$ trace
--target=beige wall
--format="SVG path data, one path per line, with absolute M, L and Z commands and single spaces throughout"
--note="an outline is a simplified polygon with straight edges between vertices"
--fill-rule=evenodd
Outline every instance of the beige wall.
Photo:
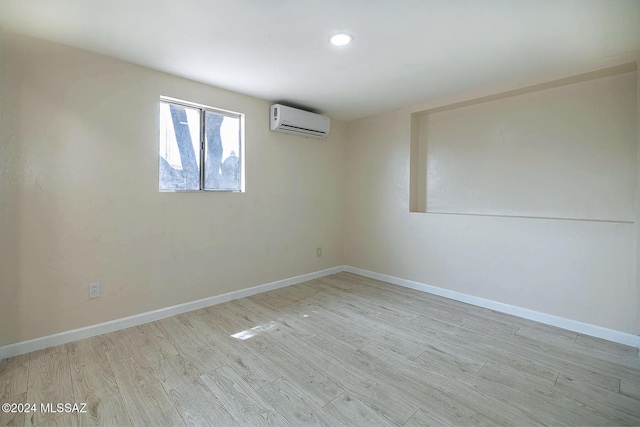
M 632 223 L 443 214 L 409 212 L 410 152 L 412 113 L 466 101 L 544 82 L 543 80 L 507 84 L 418 105 L 351 122 L 348 127 L 346 212 L 345 221 L 345 264 L 546 313 L 635 334 L 640 333 L 638 286 L 635 273 L 636 225 Z M 634 219 L 629 204 L 629 191 L 635 192 L 635 184 L 627 182 L 636 177 L 637 171 L 628 164 L 636 158 L 636 147 L 627 139 L 621 156 L 606 152 L 600 153 L 608 160 L 607 171 L 622 172 L 623 188 L 611 187 L 610 192 L 623 191 L 619 202 L 599 205 L 597 213 L 616 211 L 615 219 Z M 632 120 L 635 130 L 637 105 L 628 105 L 628 94 L 623 94 L 625 121 Z M 472 161 L 454 152 L 449 167 L 475 168 Z M 578 196 L 561 188 L 551 186 L 544 189 L 556 192 L 549 202 Z M 511 195 L 499 198 L 502 211 L 518 201 Z M 534 160 L 529 165 L 520 158 L 519 165 L 536 172 L 545 166 Z M 636 90 L 635 74 L 620 76 L 627 80 L 623 86 Z M 527 105 L 536 115 L 548 106 L 532 102 Z M 598 150 L 609 149 L 602 143 L 588 159 L 587 166 L 593 166 Z M 587 175 L 584 184 L 592 185 L 595 177 Z M 545 134 L 536 134 L 534 139 L 545 140 Z M 582 209 L 578 214 L 587 216 L 591 211 Z M 573 75 L 552 75 L 549 80 Z M 565 215 L 566 208 L 551 215 Z M 599 188 L 598 194 L 606 194 L 607 188 Z M 579 206 L 574 198 L 567 206 Z M 531 127 L 527 132 L 536 132 L 536 127 Z M 561 112 L 556 120 L 564 120 Z
M 420 118 L 421 150 L 427 157 L 420 163 L 426 169 L 426 212 L 438 212 L 603 220 L 633 222 L 636 179 L 636 71 L 618 74 L 440 112 L 426 114 Z
M 322 141 L 268 132 L 268 103 L 94 54 L 50 43 L 4 34 L 0 46 L 0 345 L 16 342 L 253 286 L 342 264 L 342 240 L 345 124 L 333 119 L 331 135 Z M 246 113 L 246 194 L 158 193 L 158 159 L 157 154 L 158 100 L 163 95 Z M 102 298 L 88 300 L 88 283 L 102 282 Z M 316 247 L 323 247 L 323 258 L 316 258 Z

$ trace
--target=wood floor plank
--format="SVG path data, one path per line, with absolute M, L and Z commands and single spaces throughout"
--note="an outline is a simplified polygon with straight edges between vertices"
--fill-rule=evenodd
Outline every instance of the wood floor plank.
M 65 346 L 58 346 L 34 352 L 30 354 L 29 372 L 29 381 L 27 393 L 27 401 L 38 404 L 43 403 L 62 403 L 73 402 L 73 390 L 68 357 Z M 36 425 L 52 421 L 58 414 L 50 412 L 44 412 L 39 411 L 25 415 L 25 425 Z
M 304 286 L 304 282 L 303 284 L 298 284 L 282 288 L 282 291 L 286 292 L 290 297 L 292 299 L 296 301 L 303 299 L 320 292 L 320 290 L 309 286 Z
M 288 334 L 275 330 L 270 337 L 265 338 L 283 347 L 287 352 L 295 355 L 306 364 L 322 367 L 325 373 L 343 389 L 356 396 L 370 408 L 389 419 L 399 424 L 403 423 L 419 408 L 415 405 L 408 402 L 397 394 L 366 374 L 358 371 L 351 366 L 346 365 L 341 361 L 326 355 L 319 346 L 308 344 L 318 336 L 306 342 L 299 340 Z M 346 351 L 351 350 L 342 344 L 342 349 Z
M 259 315 L 253 312 L 248 312 L 240 305 L 238 301 L 231 302 L 210 307 L 207 310 L 207 315 L 211 316 L 213 321 L 222 329 L 229 334 L 235 334 L 263 324 L 269 323 L 271 319 Z
M 136 342 L 128 331 L 132 328 L 128 328 L 121 330 L 112 332 L 95 336 L 94 339 L 98 344 L 102 352 L 107 352 L 113 350 L 117 348 L 128 346 L 134 346 L 138 344 Z
M 349 290 L 362 285 L 355 281 L 351 280 L 342 280 L 339 276 L 335 275 L 330 275 L 332 276 L 327 276 L 316 279 L 314 281 L 318 286 L 322 287 L 326 290 L 332 290 L 336 289 L 341 290 Z
M 333 291 L 326 291 L 321 294 L 317 294 L 310 298 L 306 298 L 304 301 L 308 301 L 317 298 L 321 295 L 324 299 L 324 303 L 320 304 L 328 310 L 333 312 L 342 310 L 362 316 L 369 317 L 376 317 L 389 312 L 389 310 L 372 304 L 365 304 L 353 297 L 353 295 L 349 293 Z
M 426 347 L 425 343 L 411 335 L 411 332 L 401 327 L 391 327 L 388 322 L 384 322 L 374 317 L 368 317 L 343 307 L 335 310 L 331 310 L 341 322 L 345 324 L 348 328 L 369 339 L 387 346 L 411 359 L 419 356 L 425 351 Z
M 417 333 L 419 333 L 424 330 L 430 332 L 425 336 L 431 336 L 435 332 L 442 333 L 439 335 L 446 334 L 451 334 L 456 332 L 460 327 L 447 320 L 445 321 L 431 317 L 421 315 L 411 319 L 397 319 L 389 318 L 389 320 L 399 326 L 411 325 L 411 329 L 415 329 Z M 383 315 L 378 317 L 385 320 L 387 315 Z M 442 335 L 448 338 L 451 338 L 447 335 Z
M 447 422 L 455 425 L 466 424 L 493 424 L 497 423 L 505 425 L 522 424 L 557 424 L 556 419 L 538 411 L 531 411 L 529 408 L 511 404 L 505 406 L 505 402 L 512 402 L 516 398 L 526 402 L 528 394 L 523 392 L 524 397 L 517 395 L 516 390 L 509 389 L 508 385 L 485 380 L 472 373 L 465 372 L 454 366 L 441 366 L 435 370 L 442 378 L 435 377 L 431 373 L 414 366 L 412 362 L 397 358 L 396 354 L 385 349 L 372 344 L 359 349 L 358 353 L 367 353 L 383 361 L 387 359 L 391 365 L 408 377 L 412 377 L 417 381 L 437 387 L 450 393 L 454 397 L 449 399 L 443 404 L 432 405 L 439 402 L 433 399 L 425 403 L 423 409 L 428 409 L 430 413 Z M 522 387 L 528 387 L 527 381 L 522 381 Z M 486 416 L 497 418 L 492 422 Z
M 287 312 L 291 317 L 295 317 L 299 321 L 310 325 L 317 332 L 327 334 L 353 348 L 356 349 L 370 342 L 369 339 L 349 329 L 337 319 L 329 312 L 318 306 L 310 304 L 304 304 L 288 307 Z
M 453 381 L 445 376 L 422 369 L 412 362 L 400 357 L 395 353 L 381 346 L 374 344 L 370 344 L 354 352 L 346 353 L 339 348 L 333 349 L 331 341 L 321 336 L 313 339 L 314 345 L 321 340 L 325 340 L 321 347 L 326 352 L 332 352 L 343 361 L 347 361 L 350 366 L 374 376 L 395 390 L 407 400 L 418 405 L 429 405 L 429 409 L 444 419 L 459 424 L 510 425 L 516 420 L 522 420 L 525 414 L 506 410 L 502 407 L 500 412 L 490 410 L 495 409 L 499 402 L 495 400 L 489 399 L 460 383 Z
M 153 373 L 163 387 L 177 411 L 187 426 L 214 425 L 234 426 L 238 425 L 235 420 L 213 394 L 200 378 L 198 373 L 180 354 L 162 360 L 152 367 Z
M 396 322 L 414 327 L 415 333 L 425 337 L 430 344 L 426 354 L 420 357 L 421 362 L 425 362 L 435 354 L 439 353 L 462 368 L 476 366 L 480 369 L 485 362 L 490 360 L 520 371 L 525 372 L 540 379 L 544 379 L 553 385 L 560 369 L 552 364 L 539 363 L 539 359 L 533 360 L 528 352 L 513 352 L 491 342 L 485 342 L 482 336 L 467 335 L 463 338 L 458 337 L 456 331 L 449 328 L 441 328 L 442 322 L 437 322 L 424 318 L 419 318 L 406 322 L 400 320 Z M 606 382 L 602 385 L 614 385 Z
M 543 383 L 535 382 L 532 378 L 505 367 L 501 367 L 497 364 L 489 362 L 478 374 L 490 387 L 483 389 L 488 393 L 492 393 L 496 398 L 500 398 L 509 405 L 532 411 L 538 417 L 542 418 L 545 424 L 550 425 L 558 424 L 560 419 L 571 425 L 592 425 L 599 426 L 616 424 L 612 418 L 603 415 L 589 407 L 581 404 L 559 392 L 555 388 Z
M 487 318 L 495 319 L 490 310 L 457 301 L 415 290 L 394 285 L 377 280 L 354 275 L 352 279 L 366 286 L 380 291 L 372 291 L 371 295 L 375 295 L 379 298 L 414 307 L 418 310 L 437 308 L 443 309 L 450 313 L 457 313 L 466 319 Z
M 185 425 L 163 388 L 154 375 L 147 361 L 137 347 L 118 347 L 106 353 L 107 357 L 114 373 L 124 405 L 133 425 L 166 425 L 181 426 Z
M 456 316 L 507 332 L 512 333 L 521 325 L 528 325 L 536 323 L 527 320 L 495 312 L 491 310 L 452 300 L 446 298 L 368 278 L 354 277 L 358 281 L 383 291 L 378 297 L 381 298 L 414 307 L 418 310 L 427 311 L 424 315 L 436 318 L 442 318 L 439 316 Z M 350 273 L 345 273 L 353 276 L 357 276 Z
M 346 291 L 336 291 L 328 293 L 337 297 L 346 299 L 350 304 L 357 305 L 366 305 L 375 310 L 380 314 L 388 314 L 396 317 L 409 318 L 427 314 L 423 305 L 419 306 L 415 304 L 409 305 L 395 294 L 391 294 L 385 291 L 373 289 L 369 287 L 359 287 Z M 458 323 L 463 324 L 467 319 L 458 318 L 454 320 Z
M 515 334 L 514 342 L 524 346 L 528 346 L 546 351 L 551 351 L 559 355 L 574 355 L 578 360 L 585 361 L 590 360 L 599 367 L 603 367 L 604 372 L 610 375 L 640 374 L 640 358 L 638 355 L 637 349 L 615 343 L 608 343 L 607 341 L 593 337 L 588 337 L 582 338 L 577 333 L 576 342 L 571 343 L 566 340 L 557 338 L 551 339 L 540 336 L 534 339 L 528 336 L 523 336 L 520 334 Z
M 24 411 L 18 412 L 16 407 L 16 412 L 4 411 L 0 411 L 0 426 L 21 426 L 25 425 L 25 417 L 26 413 Z M 25 392 L 11 396 L 6 396 L 1 399 L 0 404 L 8 403 L 11 404 L 22 404 L 27 403 L 27 395 L 26 390 Z
M 303 298 L 306 298 L 312 295 L 322 291 L 321 289 L 315 286 L 313 281 L 308 281 L 293 285 L 289 287 L 287 287 L 300 296 L 304 295 Z
M 278 425 L 287 426 L 291 424 L 268 403 L 232 369 L 226 365 L 207 374 L 202 375 L 200 378 L 223 405 L 231 415 L 240 425 L 263 426 L 269 426 Z
M 419 407 L 405 399 L 394 390 L 387 387 L 367 374 L 357 370 L 355 366 L 350 366 L 340 359 L 331 357 L 324 353 L 320 342 L 312 346 L 310 342 L 320 337 L 315 337 L 307 342 L 301 341 L 292 336 L 275 330 L 271 339 L 285 347 L 290 354 L 294 354 L 301 360 L 310 365 L 321 366 L 327 374 L 344 390 L 355 396 L 373 410 L 400 425 L 406 421 Z
M 488 357 L 483 357 L 481 354 L 473 353 L 468 354 L 452 346 L 448 346 L 444 344 L 432 342 L 422 354 L 418 358 L 414 359 L 415 363 L 419 365 L 437 372 L 441 369 L 443 365 L 452 365 L 464 372 L 475 373 L 479 371 L 488 362 Z
M 436 359 L 442 358 L 446 358 L 451 362 L 456 364 L 466 369 L 478 371 L 492 356 L 491 352 L 487 351 L 471 342 L 462 340 L 451 334 L 452 332 L 451 328 L 458 329 L 452 324 L 421 316 L 413 319 L 390 319 L 398 325 L 412 330 L 415 335 L 421 337 L 425 343 L 427 343 L 425 351 L 420 357 L 426 362 L 431 357 L 436 356 Z M 505 354 L 501 354 L 500 357 L 504 358 Z M 553 376 L 554 381 L 557 374 Z M 389 320 L 386 316 L 379 316 L 384 317 Z
M 603 389 L 587 382 L 576 379 L 561 373 L 556 383 L 556 387 L 562 389 L 562 394 L 587 406 L 592 408 L 598 412 L 625 425 L 640 425 L 639 402 L 635 399 Z
M 154 364 L 165 358 L 171 357 L 179 354 L 177 349 L 168 341 L 158 328 L 156 322 L 152 322 L 127 329 L 128 333 L 132 339 L 137 345 L 141 352 L 150 364 Z
M 558 345 L 545 341 L 532 340 L 527 338 L 514 335 L 513 342 L 520 346 L 537 351 L 538 353 L 548 353 L 565 360 L 572 360 L 575 364 L 600 373 L 602 375 L 617 379 L 625 377 L 636 376 L 640 376 L 640 358 L 634 357 L 622 357 L 614 355 L 609 355 L 577 345 L 568 346 L 564 345 Z M 594 382 L 594 386 L 600 383 Z M 610 389 L 614 390 L 615 386 Z
M 398 318 L 409 319 L 414 318 L 424 313 L 423 311 L 387 300 L 383 298 L 379 298 L 370 294 L 368 289 L 364 288 L 357 288 L 352 290 L 332 293 L 337 297 L 349 302 L 349 305 L 360 309 L 361 311 L 366 310 L 372 314 L 385 315 Z
M 321 407 L 345 391 L 337 381 L 326 375 L 324 367 L 308 363 L 308 361 L 289 349 L 284 349 L 279 342 L 271 338 L 272 332 L 270 330 L 268 335 L 260 335 L 246 341 L 245 344 L 264 357 L 269 360 L 271 364 L 277 368 L 281 375 L 280 376 L 288 380 L 303 391 Z M 285 332 L 282 333 L 291 336 Z
M 461 326 L 461 329 L 467 331 L 479 334 L 482 334 L 502 339 L 514 334 L 518 329 L 515 327 L 508 330 L 501 329 L 486 325 L 486 324 L 477 322 L 476 320 L 468 320 L 465 324 Z
M 279 310 L 283 308 L 296 302 L 297 300 L 285 291 L 279 289 L 272 291 L 258 294 L 248 297 L 247 299 L 254 302 L 268 307 L 274 310 Z
M 475 409 L 482 408 L 493 410 L 489 412 L 494 416 L 499 415 L 502 419 L 501 423 L 516 424 L 528 423 L 533 425 L 543 423 L 544 418 L 522 408 L 516 408 L 504 407 L 505 398 L 511 398 L 510 392 L 490 382 L 484 381 L 475 373 L 465 371 L 454 365 L 450 364 L 440 366 L 434 365 L 427 373 L 420 367 L 415 367 L 412 362 L 397 358 L 396 354 L 374 344 L 361 348 L 358 353 L 367 353 L 381 360 L 387 359 L 408 376 L 412 374 L 416 380 L 437 386 L 454 394 L 464 405 L 460 407 L 453 407 L 451 412 L 439 412 L 442 408 L 438 407 L 429 407 L 429 412 L 452 424 L 469 423 L 476 416 L 473 412 L 466 413 L 465 405 Z M 435 372 L 445 378 L 445 382 L 431 375 Z M 475 395 L 474 399 L 470 402 L 467 398 Z M 447 383 L 450 387 L 447 390 Z
M 194 332 L 200 336 L 213 350 L 249 384 L 256 390 L 280 378 L 281 374 L 273 365 L 260 354 L 252 352 L 241 340 L 231 337 L 227 334 L 210 323 L 210 318 L 202 315 L 192 316 L 189 320 Z
M 579 354 L 556 351 L 557 347 L 549 347 L 543 343 L 533 344 L 521 337 L 511 335 L 500 338 L 468 331 L 463 328 L 455 335 L 464 340 L 474 342 L 487 348 L 499 351 L 506 351 L 526 358 L 535 359 L 536 363 L 547 367 L 553 370 L 561 371 L 613 391 L 619 390 L 619 379 L 623 372 L 624 367 L 599 364 L 597 360 L 587 358 Z
M 640 381 L 639 379 L 632 379 L 622 378 L 620 385 L 620 393 L 629 397 L 636 399 L 640 401 Z
M 357 289 L 360 295 L 356 295 L 349 293 L 344 293 L 336 295 L 336 300 L 345 301 L 349 303 L 337 308 L 337 311 L 351 310 L 355 314 L 359 314 L 365 316 L 373 316 L 381 320 L 389 320 L 390 324 L 396 326 L 396 319 L 404 322 L 409 321 L 418 324 L 422 322 L 429 322 L 431 327 L 434 322 L 440 324 L 441 328 L 456 328 L 468 320 L 460 317 L 446 316 L 444 313 L 437 316 L 428 317 L 424 310 L 415 309 L 413 310 L 405 304 L 394 304 L 390 302 L 383 295 L 376 299 L 375 294 L 366 296 L 369 290 L 365 289 Z
M 416 412 L 404 425 L 403 427 L 427 427 L 448 426 L 453 425 L 445 421 L 428 412 L 421 409 Z
M 567 346 L 573 345 L 578 333 L 576 333 L 560 329 L 552 330 L 526 326 L 522 326 L 516 331 L 516 335 L 530 338 L 536 340 L 541 340 Z
M 238 302 L 248 309 L 268 318 L 272 319 L 278 323 L 279 327 L 300 339 L 304 341 L 322 333 L 327 333 L 342 341 L 353 348 L 357 348 L 369 342 L 367 338 L 352 332 L 339 324 L 328 320 L 332 315 L 326 312 L 324 318 L 319 315 L 323 308 L 305 303 L 291 305 L 279 311 L 275 311 L 246 300 L 242 300 Z
M 260 295 L 264 295 L 276 300 L 286 303 L 283 305 L 279 304 L 277 309 L 283 308 L 283 307 L 303 298 L 294 291 L 291 291 L 288 286 L 259 294 L 256 294 L 256 296 Z
M 26 393 L 28 388 L 29 354 L 25 354 L 1 360 L 0 361 L 0 403 L 7 401 L 6 399 L 22 393 Z
M 298 301 L 290 306 L 286 307 L 289 309 L 292 307 L 299 307 L 303 305 L 307 305 L 316 306 L 324 309 L 341 307 L 346 305 L 344 300 L 341 301 L 336 299 L 336 297 L 327 292 L 320 292 L 304 299 Z
M 338 426 L 342 425 L 337 419 L 294 386 L 289 381 L 282 379 L 278 380 L 261 388 L 258 393 L 293 425 L 316 426 Z
M 276 310 L 260 304 L 248 299 L 242 299 L 237 302 L 248 311 L 269 319 L 274 322 L 278 323 L 281 327 L 285 329 L 290 333 L 295 335 L 304 340 L 311 338 L 319 333 L 314 327 L 307 327 L 304 323 L 300 322 L 295 318 L 290 317 L 286 312 L 286 309 Z
M 345 425 L 357 427 L 358 426 L 396 426 L 393 422 L 373 410 L 349 393 L 345 393 L 340 396 L 325 406 L 326 410 Z
M 430 360 L 440 352 L 442 356 L 462 369 L 470 370 L 474 367 L 482 368 L 486 362 L 493 361 L 513 369 L 530 375 L 540 380 L 545 380 L 550 386 L 554 383 L 559 373 L 559 369 L 554 369 L 539 364 L 535 361 L 520 354 L 515 354 L 498 347 L 485 347 L 471 340 L 461 340 L 456 337 L 437 335 L 430 338 L 431 347 L 416 360 L 426 366 Z M 438 356 L 434 360 L 439 361 Z
M 622 375 L 632 375 L 640 373 L 640 358 L 634 357 L 621 357 L 611 354 L 607 355 L 584 346 L 576 345 L 567 345 L 563 343 L 558 344 L 558 340 L 553 341 L 540 339 L 533 339 L 529 337 L 516 334 L 508 334 L 498 330 L 483 330 L 476 327 L 471 328 L 472 322 L 469 322 L 462 326 L 456 334 L 462 334 L 466 331 L 473 329 L 476 332 L 499 339 L 537 353 L 538 354 L 550 354 L 558 358 L 575 361 L 575 363 L 594 368 L 604 374 L 618 379 Z M 617 348 L 624 347 L 613 343 L 612 348 Z M 600 340 L 593 338 L 594 342 L 604 342 L 604 340 Z
M 67 349 L 73 388 L 73 402 L 86 403 L 86 413 L 79 414 L 82 425 L 123 426 L 131 425 L 129 417 L 123 404 L 118 385 L 105 352 L 101 351 L 100 341 L 94 337 L 68 344 Z
M 638 359 L 638 348 L 616 343 L 593 337 L 588 336 L 581 334 L 577 334 L 575 341 L 575 345 L 586 348 L 590 351 L 595 351 L 603 353 L 607 355 L 614 355 L 629 358 L 638 366 L 640 366 L 640 359 Z
M 211 348 L 194 333 L 188 325 L 188 318 L 184 318 L 178 319 L 173 317 L 160 320 L 156 324 L 157 327 L 171 345 L 201 374 L 208 372 L 226 364 Z

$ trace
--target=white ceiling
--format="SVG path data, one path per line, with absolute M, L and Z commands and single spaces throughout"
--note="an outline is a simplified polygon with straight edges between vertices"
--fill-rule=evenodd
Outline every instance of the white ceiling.
M 100 53 L 180 76 L 272 101 L 283 101 L 307 107 L 339 119 L 349 120 L 415 103 L 559 69 L 583 65 L 606 57 L 640 49 L 640 0 L 244 0 L 0 0 L 0 28 Z M 346 31 L 354 36 L 353 44 L 338 49 L 328 44 L 328 37 L 336 31 Z

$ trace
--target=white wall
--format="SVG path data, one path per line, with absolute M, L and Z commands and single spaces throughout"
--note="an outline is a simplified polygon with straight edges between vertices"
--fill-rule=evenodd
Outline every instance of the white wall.
M 348 127 L 346 212 L 345 223 L 345 264 L 546 313 L 635 334 L 640 334 L 638 286 L 635 273 L 636 255 L 636 227 L 635 223 L 467 215 L 409 212 L 410 156 L 412 113 L 493 95 L 546 81 L 542 80 L 515 82 L 410 107 L 350 122 Z M 624 219 L 632 219 L 624 203 L 613 206 Z M 618 168 L 628 172 L 628 158 L 615 156 Z M 635 122 L 636 104 L 624 111 L 625 117 Z M 544 104 L 529 103 L 528 108 L 536 110 L 547 108 Z M 543 166 L 533 162 L 527 166 L 534 170 Z M 573 196 L 563 191 L 556 199 Z M 573 74 L 550 76 L 548 81 Z M 635 146 L 628 155 L 635 161 Z M 455 166 L 457 158 L 453 158 L 450 165 Z M 464 158 L 459 165 L 465 167 Z
M 269 103 L 90 53 L 34 39 L 3 34 L 0 46 L 0 346 L 307 273 L 342 264 L 343 201 L 345 124 L 333 119 L 331 135 L 322 141 L 268 132 Z M 246 113 L 246 193 L 158 193 L 158 102 L 161 95 Z M 103 297 L 88 301 L 88 283 L 101 281 Z M 323 247 L 323 258 L 316 258 L 316 247 Z

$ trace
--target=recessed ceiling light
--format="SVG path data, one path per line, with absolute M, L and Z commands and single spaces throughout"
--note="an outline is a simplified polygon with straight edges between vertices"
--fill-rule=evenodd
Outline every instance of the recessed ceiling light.
M 353 38 L 350 34 L 346 33 L 339 33 L 332 35 L 329 40 L 331 44 L 335 45 L 336 46 L 344 46 L 350 43 L 353 39 Z

